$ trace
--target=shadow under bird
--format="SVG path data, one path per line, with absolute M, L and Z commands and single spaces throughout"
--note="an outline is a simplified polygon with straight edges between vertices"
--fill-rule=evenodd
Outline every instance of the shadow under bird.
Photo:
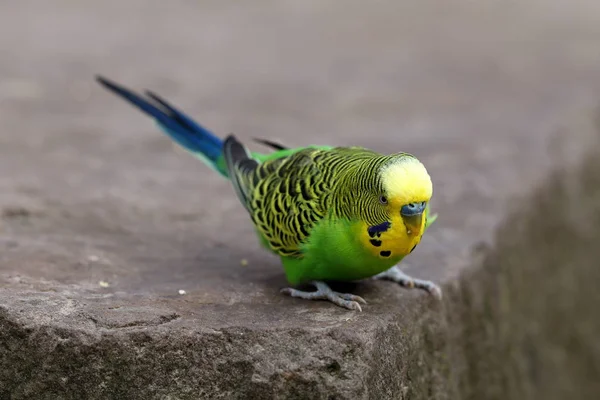
M 294 297 L 313 300 L 327 300 L 346 309 L 362 311 L 360 304 L 367 304 L 361 296 L 333 291 L 326 281 L 355 281 L 370 278 L 391 280 L 406 288 L 422 289 L 441 299 L 441 290 L 435 283 L 407 276 L 396 265 L 417 246 L 427 228 L 437 217 L 430 214 L 429 203 L 433 193 L 432 181 L 424 165 L 414 156 L 403 152 L 385 155 L 360 147 L 314 146 L 291 148 L 263 139 L 255 139 L 275 150 L 269 154 L 250 152 L 233 134 L 221 139 L 157 95 L 147 90 L 145 98 L 106 78 L 97 75 L 97 82 L 155 119 L 162 131 L 222 176 L 230 181 L 242 205 L 246 208 L 262 245 L 280 257 L 290 287 L 310 282 L 317 291 L 303 291 L 293 287 L 282 288 L 281 292 Z

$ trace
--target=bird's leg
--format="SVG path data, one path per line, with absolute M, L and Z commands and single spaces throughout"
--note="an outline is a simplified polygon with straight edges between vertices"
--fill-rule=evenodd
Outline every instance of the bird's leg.
M 410 289 L 416 288 L 424 290 L 433 296 L 438 299 L 442 299 L 442 292 L 440 287 L 434 283 L 430 281 L 413 278 L 406 274 L 396 265 L 385 271 L 374 276 L 373 279 L 391 280 L 401 285 L 402 287 Z
M 327 284 L 321 281 L 314 281 L 310 283 L 318 289 L 312 292 L 299 290 L 291 288 L 287 288 L 281 289 L 281 293 L 294 297 L 310 300 L 327 300 L 339 306 L 352 310 L 363 311 L 359 303 L 366 304 L 366 302 L 362 297 L 347 293 L 341 293 L 333 291 Z

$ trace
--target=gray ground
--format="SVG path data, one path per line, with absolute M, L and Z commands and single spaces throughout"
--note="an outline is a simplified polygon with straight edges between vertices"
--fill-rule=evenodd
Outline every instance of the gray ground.
M 83 388 L 113 394 L 126 387 L 145 388 L 128 396 L 186 395 L 265 390 L 264 381 L 288 391 L 286 373 L 296 374 L 317 393 L 365 395 L 366 375 L 379 367 L 369 351 L 374 339 L 401 318 L 413 295 L 388 282 L 370 282 L 348 288 L 369 302 L 361 315 L 323 302 L 308 302 L 279 295 L 286 282 L 277 259 L 260 249 L 249 221 L 228 183 L 175 147 L 145 117 L 93 83 L 97 72 L 137 89 L 148 88 L 164 96 L 222 136 L 232 131 L 243 140 L 259 137 L 277 139 L 291 146 L 317 143 L 364 145 L 384 152 L 409 151 L 426 163 L 434 181 L 434 209 L 441 215 L 431 232 L 405 264 L 408 273 L 444 284 L 465 268 L 472 245 L 489 240 L 509 201 L 535 184 L 552 161 L 548 151 L 549 139 L 596 104 L 600 81 L 600 7 L 593 2 L 559 1 L 486 2 L 429 0 L 414 2 L 306 1 L 229 3 L 214 1 L 116 1 L 0 1 L 0 280 L 0 320 L 42 335 L 50 344 L 38 349 L 32 339 L 32 357 L 47 357 L 44 366 L 76 359 L 74 353 L 63 359 L 56 352 L 56 329 L 65 329 L 72 350 L 83 343 L 96 349 L 93 362 L 99 375 L 80 382 L 53 375 L 32 360 L 26 380 L 18 366 L 0 376 L 14 398 L 25 398 L 50 387 L 63 394 Z M 200 360 L 171 360 L 185 369 L 173 375 L 151 365 L 156 355 L 139 355 L 140 368 L 126 384 L 118 380 L 131 367 L 129 358 L 116 374 L 104 360 L 118 361 L 139 331 L 157 343 L 165 339 L 171 356 L 188 347 Z M 210 388 L 195 378 L 222 379 L 218 365 L 225 365 L 232 382 Z M 344 377 L 323 377 L 319 368 L 332 365 L 332 358 L 345 373 Z M 111 348 L 123 346 L 123 353 L 103 356 L 102 347 L 107 339 Z M 247 341 L 230 332 L 250 332 Z M 361 349 L 349 359 L 343 349 Z

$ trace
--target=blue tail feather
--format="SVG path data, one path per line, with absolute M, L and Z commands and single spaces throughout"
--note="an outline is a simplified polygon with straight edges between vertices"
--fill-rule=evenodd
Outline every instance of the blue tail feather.
M 217 165 L 218 159 L 222 156 L 223 142 L 221 139 L 205 128 L 152 92 L 146 91 L 149 101 L 131 91 L 101 76 L 96 76 L 97 81 L 109 90 L 123 98 L 156 120 L 160 128 L 174 140 L 181 145 L 196 155 L 204 158 L 211 167 L 218 170 Z

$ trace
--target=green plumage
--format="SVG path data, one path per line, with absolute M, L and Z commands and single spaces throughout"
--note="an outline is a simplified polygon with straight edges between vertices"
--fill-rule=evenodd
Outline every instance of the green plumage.
M 388 269 L 402 259 L 404 255 L 395 256 L 385 259 L 375 257 L 361 245 L 357 232 L 362 224 L 377 225 L 388 221 L 391 217 L 379 206 L 377 197 L 371 194 L 383 192 L 383 185 L 377 171 L 387 163 L 414 156 L 404 153 L 387 156 L 360 147 L 337 147 L 323 146 L 281 150 L 266 155 L 250 154 L 245 150 L 239 153 L 239 158 L 230 158 L 229 176 L 233 183 L 256 228 L 261 243 L 268 249 L 280 256 L 289 282 L 295 284 L 316 280 L 357 280 L 369 277 Z M 225 160 L 229 157 L 227 150 L 229 146 L 244 147 L 232 137 L 225 141 Z

